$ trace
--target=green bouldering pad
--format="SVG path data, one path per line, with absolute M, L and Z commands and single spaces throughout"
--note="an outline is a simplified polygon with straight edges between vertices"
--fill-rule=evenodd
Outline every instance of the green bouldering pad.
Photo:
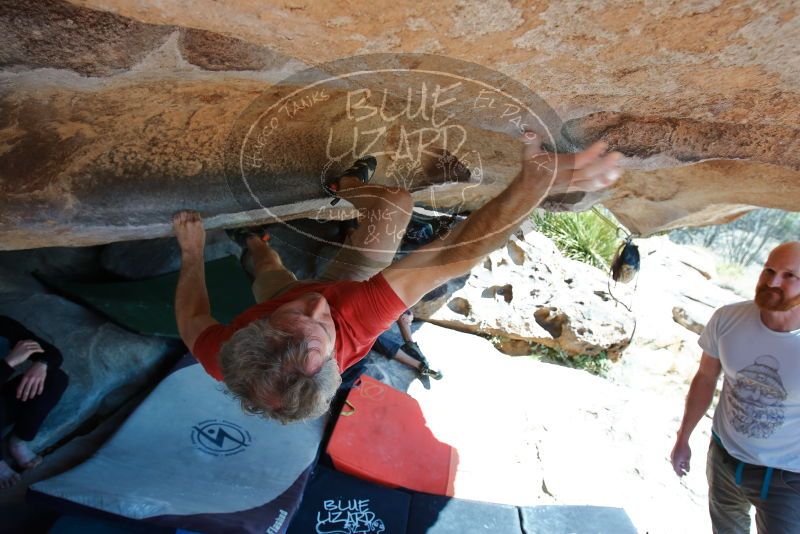
M 40 280 L 57 292 L 98 312 L 121 326 L 141 334 L 179 338 L 174 309 L 175 290 L 178 278 L 177 272 L 146 279 L 131 281 L 95 283 L 77 282 L 48 277 L 38 276 Z M 222 323 L 228 323 L 236 316 L 255 303 L 249 280 L 235 257 L 230 256 L 205 263 L 206 285 L 208 289 L 212 316 Z

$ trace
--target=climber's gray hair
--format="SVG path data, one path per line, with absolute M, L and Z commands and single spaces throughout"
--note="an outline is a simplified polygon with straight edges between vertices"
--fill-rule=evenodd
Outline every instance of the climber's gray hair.
M 334 395 L 342 382 L 337 363 L 333 357 L 328 358 L 316 373 L 309 374 L 307 370 L 308 356 L 307 342 L 271 325 L 268 318 L 251 323 L 238 331 L 221 347 L 219 355 L 222 374 L 230 394 L 240 402 L 243 410 L 249 413 L 275 419 L 285 424 L 291 422 L 319 417 L 326 412 Z

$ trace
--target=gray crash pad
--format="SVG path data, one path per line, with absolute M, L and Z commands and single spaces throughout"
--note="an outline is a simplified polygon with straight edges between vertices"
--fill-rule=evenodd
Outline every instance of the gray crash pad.
M 115 434 L 90 460 L 67 472 L 31 486 L 28 499 L 69 511 L 96 511 L 133 520 L 143 520 L 158 525 L 207 532 L 277 532 L 283 532 L 297 508 L 311 469 L 315 463 L 325 419 L 287 425 L 244 414 L 238 403 L 224 393 L 220 384 L 208 376 L 188 355 L 179 367 L 164 379 Z
M 624 510 L 620 508 L 598 506 L 574 505 L 546 505 L 520 508 L 523 529 L 526 534 L 636 534 L 637 530 Z

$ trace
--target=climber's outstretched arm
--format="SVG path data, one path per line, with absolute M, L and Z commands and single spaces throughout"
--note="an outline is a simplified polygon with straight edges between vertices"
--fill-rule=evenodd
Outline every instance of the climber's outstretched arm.
M 509 236 L 547 195 L 575 191 L 595 191 L 612 185 L 620 175 L 618 164 L 621 154 L 614 152 L 605 154 L 607 146 L 603 143 L 595 143 L 586 150 L 575 154 L 555 154 L 543 152 L 538 137 L 526 133 L 521 172 L 502 193 L 474 212 L 445 239 L 433 241 L 385 269 L 383 273 L 387 281 L 400 298 L 410 307 L 425 294 L 450 279 L 466 273 L 487 254 L 505 244 Z

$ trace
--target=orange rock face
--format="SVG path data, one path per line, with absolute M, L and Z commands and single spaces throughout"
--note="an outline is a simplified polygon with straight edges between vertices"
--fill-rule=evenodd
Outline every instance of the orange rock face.
M 677 226 L 720 222 L 758 205 L 796 210 L 800 203 L 800 15 L 792 4 L 707 1 L 663 1 L 644 6 L 577 2 L 442 1 L 426 6 L 402 0 L 351 3 L 234 1 L 198 0 L 190 3 L 146 2 L 139 0 L 1 1 L 0 5 L 0 249 L 89 244 L 169 234 L 169 215 L 178 208 L 197 207 L 214 227 L 310 215 L 333 216 L 319 190 L 326 130 L 338 133 L 334 143 L 346 143 L 352 117 L 345 107 L 305 105 L 281 125 L 280 136 L 261 143 L 258 201 L 271 209 L 245 203 L 230 176 L 232 141 L 254 103 L 274 91 L 276 100 L 303 86 L 301 81 L 281 82 L 309 65 L 325 70 L 329 62 L 359 54 L 433 54 L 456 61 L 465 80 L 481 81 L 496 89 L 511 80 L 542 100 L 554 115 L 544 120 L 556 145 L 569 150 L 601 138 L 626 155 L 626 174 L 616 189 L 603 197 L 575 201 L 578 208 L 601 200 L 634 231 L 643 234 Z M 473 209 L 492 196 L 513 176 L 518 143 L 511 125 L 500 126 L 484 111 L 464 106 L 454 109 L 450 142 L 460 126 L 467 137 L 459 155 L 480 153 L 480 180 L 444 186 L 416 183 L 416 198 L 422 204 Z M 388 184 L 401 168 L 396 157 L 408 132 L 393 122 L 369 149 L 395 156 L 383 158 L 379 173 Z M 383 86 L 398 89 L 387 73 L 385 85 L 378 76 L 370 80 L 374 97 Z M 362 133 L 380 127 L 371 117 L 359 123 Z M 404 69 L 421 69 L 433 60 L 421 59 L 418 65 L 401 62 Z M 351 86 L 330 90 L 344 102 Z M 477 102 L 475 83 L 462 102 Z M 398 107 L 402 96 L 393 92 L 389 101 Z

